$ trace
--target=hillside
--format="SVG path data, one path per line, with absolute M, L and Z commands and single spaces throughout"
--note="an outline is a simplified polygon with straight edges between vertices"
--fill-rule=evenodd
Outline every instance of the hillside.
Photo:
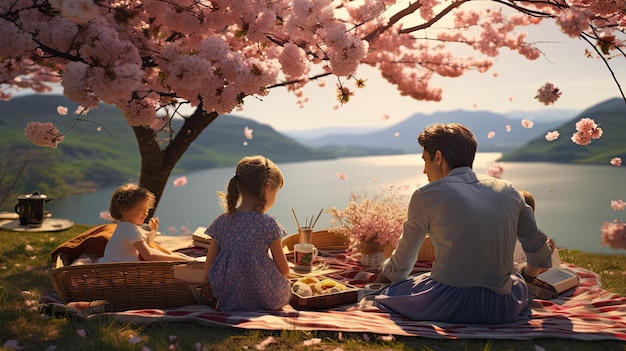
M 626 103 L 621 98 L 615 98 L 600 103 L 584 111 L 572 119 L 567 121 L 552 129 L 544 130 L 541 136 L 536 137 L 523 147 L 504 155 L 502 161 L 523 161 L 592 164 L 599 164 L 608 165 L 611 158 L 620 157 L 626 161 Z M 572 142 L 571 138 L 575 131 L 575 123 L 584 117 L 592 118 L 603 130 L 602 138 L 594 140 L 588 146 L 580 146 Z M 545 139 L 545 131 L 557 130 L 560 134 L 558 139 L 550 142 Z
M 563 120 L 543 120 L 535 122 L 534 128 L 529 129 L 521 127 L 521 118 L 510 118 L 506 116 L 486 111 L 471 111 L 457 110 L 455 111 L 438 112 L 431 114 L 415 114 L 403 121 L 390 127 L 377 131 L 359 134 L 336 133 L 310 139 L 296 138 L 304 144 L 317 147 L 329 146 L 343 147 L 347 146 L 377 148 L 392 148 L 407 153 L 419 152 L 419 146 L 416 140 L 416 135 L 428 125 L 436 123 L 443 123 L 458 122 L 466 125 L 475 133 L 479 146 L 479 151 L 486 152 L 504 152 L 511 151 L 526 144 L 526 142 L 540 135 L 545 135 L 544 131 L 557 126 Z M 495 137 L 488 139 L 488 134 L 491 130 L 495 132 Z M 506 125 L 512 126 L 510 132 L 506 132 Z
M 0 121 L 0 161 L 7 169 L 9 175 L 16 174 L 25 160 L 29 160 L 20 179 L 18 192 L 28 193 L 38 190 L 52 197 L 58 197 L 87 192 L 99 186 L 137 180 L 140 167 L 140 158 L 135 138 L 132 130 L 122 117 L 121 112 L 112 106 L 103 104 L 78 120 L 72 113 L 78 106 L 61 95 L 26 95 L 0 103 L 0 110 L 3 117 Z M 305 146 L 277 132 L 271 127 L 251 120 L 225 114 L 211 124 L 190 147 L 177 165 L 175 173 L 186 172 L 214 167 L 234 166 L 241 157 L 252 154 L 263 154 L 278 163 L 335 158 L 334 153 Z M 24 137 L 23 130 L 29 121 L 53 122 L 58 125 L 59 131 L 67 137 L 56 149 L 42 148 L 34 145 Z M 244 140 L 244 127 L 254 129 L 253 140 Z M 66 106 L 70 112 L 65 116 L 57 115 L 56 106 Z M 183 122 L 178 119 L 173 126 L 174 132 Z M 3 190 L 0 186 L 0 196 Z

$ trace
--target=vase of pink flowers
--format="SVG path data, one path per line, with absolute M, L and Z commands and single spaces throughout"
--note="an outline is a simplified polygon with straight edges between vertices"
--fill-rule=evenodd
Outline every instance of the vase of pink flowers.
M 396 188 L 390 188 L 387 195 L 379 200 L 371 200 L 366 198 L 350 201 L 343 210 L 332 207 L 327 212 L 331 217 L 329 231 L 348 236 L 361 254 L 360 261 L 363 266 L 379 266 L 385 258 L 390 256 L 402 233 L 403 227 L 407 214 L 407 207 L 402 201 Z

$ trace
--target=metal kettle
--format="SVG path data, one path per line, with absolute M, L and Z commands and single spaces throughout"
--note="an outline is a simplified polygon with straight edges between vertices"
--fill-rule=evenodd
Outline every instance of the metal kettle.
M 20 226 L 41 227 L 44 220 L 45 210 L 45 203 L 52 200 L 47 198 L 47 195 L 35 192 L 31 194 L 19 195 L 18 198 L 18 203 L 15 207 L 15 212 L 19 214 Z

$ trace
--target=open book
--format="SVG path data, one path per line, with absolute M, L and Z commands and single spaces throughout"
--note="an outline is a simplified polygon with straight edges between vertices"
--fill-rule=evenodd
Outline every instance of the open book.
M 536 279 L 531 283 L 527 283 L 529 294 L 541 299 L 553 299 L 558 297 L 562 293 L 574 287 L 578 286 L 580 280 L 576 273 L 566 268 L 552 268 L 538 275 Z

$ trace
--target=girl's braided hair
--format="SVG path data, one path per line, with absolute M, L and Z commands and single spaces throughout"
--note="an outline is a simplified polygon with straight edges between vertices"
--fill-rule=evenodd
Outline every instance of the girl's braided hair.
M 235 174 L 229 181 L 226 195 L 220 192 L 219 195 L 227 213 L 231 214 L 235 212 L 242 193 L 248 194 L 254 196 L 259 200 L 254 209 L 260 212 L 265 208 L 267 201 L 265 195 L 266 188 L 277 189 L 282 187 L 284 183 L 284 179 L 280 170 L 272 161 L 265 157 L 261 156 L 249 156 L 241 159 L 236 168 Z

